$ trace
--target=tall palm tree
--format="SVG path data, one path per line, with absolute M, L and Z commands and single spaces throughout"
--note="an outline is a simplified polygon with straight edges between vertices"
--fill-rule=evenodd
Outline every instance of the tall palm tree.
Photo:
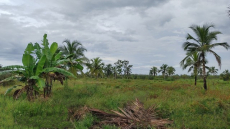
M 103 72 L 104 64 L 102 61 L 102 59 L 101 59 L 99 57 L 89 60 L 92 62 L 87 64 L 88 68 L 90 71 L 88 72 L 92 73 L 90 74 L 96 76 L 97 79 L 98 77 L 100 76 L 98 75 L 103 76 Z
M 71 60 L 67 63 L 67 66 L 70 72 L 71 71 L 75 76 L 78 73 L 76 72 L 80 69 L 77 69 L 76 67 L 78 64 L 83 65 L 87 65 L 85 64 L 89 61 L 88 58 L 85 57 L 84 52 L 88 50 L 84 47 L 83 46 L 79 41 L 75 40 L 72 42 L 68 39 L 66 39 L 62 42 L 66 45 L 59 47 L 59 49 L 62 53 L 62 57 L 63 55 L 66 59 L 67 57 Z M 82 74 L 82 70 L 80 70 L 81 72 Z
M 150 75 L 153 75 L 155 78 L 156 74 L 157 76 L 158 68 L 153 66 L 150 70 Z
M 174 67 L 170 66 L 168 67 L 167 67 L 166 71 L 169 77 L 170 76 L 176 73 L 174 72 L 176 71 Z
M 201 63 L 200 59 L 199 61 L 200 53 L 196 52 L 192 53 L 186 53 L 187 56 L 180 62 L 180 64 L 183 70 L 187 68 L 188 67 L 189 67 L 188 71 L 189 73 L 192 69 L 193 71 L 193 73 L 195 77 L 195 84 L 196 86 L 198 71 L 199 66 L 200 68 Z
M 202 26 L 194 25 L 190 27 L 192 29 L 196 36 L 196 38 L 195 38 L 189 34 L 188 34 L 186 38 L 187 40 L 183 45 L 184 50 L 191 53 L 197 52 L 201 53 L 200 54 L 199 60 L 201 60 L 202 66 L 203 78 L 204 84 L 203 86 L 206 91 L 207 89 L 206 76 L 205 67 L 206 69 L 205 63 L 206 65 L 205 61 L 207 53 L 210 53 L 214 55 L 219 66 L 221 67 L 221 58 L 217 53 L 213 51 L 213 47 L 214 48 L 218 46 L 221 46 L 228 50 L 230 48 L 229 44 L 225 42 L 221 43 L 213 43 L 214 40 L 217 40 L 217 35 L 222 33 L 218 31 L 209 31 L 211 30 L 209 29 L 214 27 L 214 25 L 207 25 L 207 24 Z M 189 41 L 193 41 L 194 42 L 189 42 Z
M 160 68 L 161 69 L 157 72 L 161 72 L 165 80 L 165 76 L 168 65 L 167 64 L 163 64 Z

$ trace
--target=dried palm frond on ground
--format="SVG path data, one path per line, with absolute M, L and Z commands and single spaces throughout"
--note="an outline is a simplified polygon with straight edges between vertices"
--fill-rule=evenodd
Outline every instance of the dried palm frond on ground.
M 112 113 L 113 111 L 113 114 L 109 113 L 96 109 L 86 109 L 86 107 L 85 107 L 82 109 L 86 112 L 90 112 L 100 120 L 100 122 L 95 123 L 95 125 L 91 128 L 97 128 L 102 126 L 103 125 L 115 125 L 123 129 L 128 129 L 145 128 L 152 127 L 159 128 L 161 129 L 166 127 L 164 126 L 170 124 L 173 122 L 167 119 L 162 119 L 157 116 L 157 112 L 156 111 L 155 106 L 153 106 L 147 109 L 144 109 L 143 103 L 141 103 L 137 98 L 136 101 L 129 103 L 128 103 L 124 109 L 119 108 L 120 112 L 118 111 L 111 110 Z M 82 116 L 82 112 L 80 113 L 75 112 L 73 117 L 79 119 L 80 116 Z M 83 110 L 78 110 L 81 111 Z

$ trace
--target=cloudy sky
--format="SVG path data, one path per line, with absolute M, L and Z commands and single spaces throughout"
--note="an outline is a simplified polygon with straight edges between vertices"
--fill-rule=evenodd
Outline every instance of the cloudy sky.
M 26 45 L 30 42 L 41 42 L 44 33 L 48 34 L 49 42 L 57 42 L 61 46 L 64 39 L 79 40 L 88 51 L 84 54 L 89 58 L 101 57 L 105 63 L 115 63 L 118 59 L 125 60 L 129 60 L 133 67 L 132 72 L 140 74 L 148 74 L 150 67 L 155 66 L 159 67 L 163 64 L 167 64 L 176 68 L 176 74 L 187 74 L 187 71 L 180 69 L 179 62 L 185 57 L 185 53 L 182 48 L 182 44 L 186 41 L 185 37 L 187 33 L 194 34 L 188 27 L 194 24 L 198 25 L 202 25 L 206 23 L 211 23 L 215 25 L 214 29 L 223 32 L 218 37 L 218 42 L 230 42 L 230 19 L 227 12 L 230 2 L 227 0 L 195 0 L 16 0 L 0 0 L 0 62 L 3 66 L 17 64 L 21 64 L 21 58 Z M 230 69 L 230 52 L 220 47 L 214 49 L 222 58 L 222 66 L 220 72 L 226 69 Z M 209 62 L 208 66 L 218 66 L 213 55 L 208 55 Z

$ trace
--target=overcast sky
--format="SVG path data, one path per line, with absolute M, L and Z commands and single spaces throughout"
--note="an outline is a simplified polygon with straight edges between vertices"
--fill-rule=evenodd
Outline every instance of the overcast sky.
M 230 3 L 228 0 L 140 0 L 0 0 L 0 62 L 3 66 L 17 64 L 21 64 L 21 58 L 26 45 L 30 42 L 34 43 L 36 42 L 40 43 L 45 32 L 48 34 L 49 43 L 56 42 L 61 46 L 64 39 L 79 40 L 88 51 L 84 54 L 91 59 L 97 57 L 101 57 L 106 64 L 115 62 L 119 59 L 124 60 L 129 60 L 133 66 L 132 71 L 135 74 L 148 74 L 151 67 L 155 66 L 159 68 L 162 64 L 167 64 L 176 68 L 176 74 L 188 74 L 186 70 L 182 70 L 178 63 L 185 57 L 185 53 L 182 48 L 182 44 L 187 40 L 185 38 L 187 33 L 194 34 L 188 27 L 194 24 L 198 25 L 202 25 L 206 23 L 211 23 L 215 25 L 214 30 L 220 31 L 224 34 L 218 35 L 218 42 L 226 42 L 230 43 L 230 19 L 227 13 L 228 7 Z M 219 73 L 226 69 L 230 69 L 230 52 L 220 47 L 214 49 L 222 58 L 222 66 Z M 213 55 L 207 55 L 209 61 L 208 66 L 213 66 L 218 67 L 217 63 Z

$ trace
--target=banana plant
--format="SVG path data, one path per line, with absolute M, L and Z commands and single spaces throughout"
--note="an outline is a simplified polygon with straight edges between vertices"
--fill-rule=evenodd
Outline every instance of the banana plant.
M 44 97 L 48 92 L 46 91 L 48 86 L 52 86 L 52 82 L 50 74 L 53 73 L 58 73 L 64 76 L 70 76 L 75 78 L 75 76 L 71 73 L 63 69 L 56 67 L 57 66 L 66 61 L 60 60 L 61 56 L 61 53 L 54 54 L 58 47 L 58 43 L 53 42 L 50 47 L 47 38 L 47 34 L 43 35 L 43 40 L 42 47 L 37 43 L 34 44 L 30 43 L 27 46 L 24 52 L 22 59 L 22 66 L 18 65 L 7 66 L 0 69 L 4 70 L 8 70 L 6 71 L 9 72 L 14 73 L 14 76 L 5 79 L 1 81 L 0 82 L 1 83 L 5 81 L 8 81 L 17 78 L 25 82 L 25 86 L 15 92 L 14 96 L 18 97 L 21 93 L 26 91 L 27 93 L 27 97 L 30 101 L 33 97 L 37 95 L 38 91 L 42 88 L 44 89 Z M 7 90 L 5 94 L 9 93 L 13 89 L 17 87 L 18 86 L 13 86 Z M 49 93 L 49 95 L 51 91 L 51 87 Z M 45 77 L 45 82 L 44 80 Z
M 45 55 L 41 57 L 41 59 L 36 62 L 36 59 L 32 56 L 34 49 L 34 47 L 32 43 L 29 43 L 26 48 L 22 57 L 22 66 L 18 65 L 13 65 L 4 67 L 1 69 L 11 69 L 6 71 L 13 73 L 14 73 L 12 77 L 6 78 L 7 79 L 0 81 L 2 82 L 11 80 L 16 78 L 24 80 L 25 84 L 25 86 L 19 90 L 19 93 L 21 93 L 25 91 L 27 92 L 27 97 L 30 101 L 33 98 L 34 94 L 36 95 L 39 88 L 44 87 L 44 81 L 41 77 L 40 79 L 40 74 L 42 73 L 44 64 L 46 59 L 46 57 Z M 7 90 L 5 94 L 9 93 L 12 89 L 17 87 L 18 86 L 13 86 Z M 19 94 L 15 96 L 19 96 L 21 94 Z
M 45 79 L 44 96 L 47 95 L 49 96 L 51 94 L 52 86 L 52 81 L 57 79 L 58 80 L 63 84 L 63 80 L 65 77 L 66 76 L 70 76 L 75 77 L 74 74 L 72 74 L 69 72 L 65 70 L 60 68 L 62 64 L 63 65 L 66 65 L 69 61 L 70 63 L 70 59 L 66 58 L 62 58 L 62 52 L 58 51 L 58 44 L 55 42 L 52 43 L 49 48 L 49 43 L 47 38 L 47 34 L 46 33 L 43 37 L 43 39 L 42 48 L 37 42 L 35 45 L 35 52 L 38 58 L 40 58 L 45 55 L 47 57 L 45 63 L 44 67 L 46 70 L 43 75 Z M 82 71 L 83 67 L 77 62 L 73 62 L 76 63 L 75 68 L 81 69 Z

